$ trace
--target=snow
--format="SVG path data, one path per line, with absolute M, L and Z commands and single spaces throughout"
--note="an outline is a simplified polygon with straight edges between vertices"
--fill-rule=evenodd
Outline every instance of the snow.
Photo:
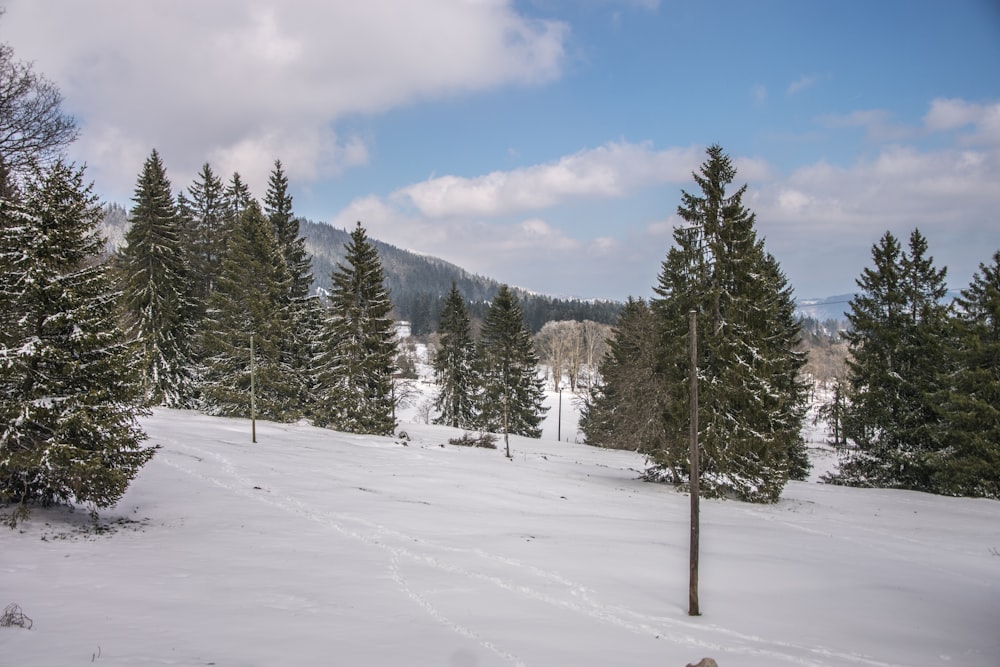
M 670 487 L 637 481 L 641 456 L 574 444 L 577 411 L 568 392 L 563 393 L 563 443 L 555 440 L 558 395 L 550 393 L 543 440 L 511 437 L 512 461 L 499 450 L 469 449 L 446 444 L 461 431 L 411 422 L 416 409 L 403 413 L 400 426 L 411 439 L 347 435 L 302 424 L 257 423 L 257 445 L 250 442 L 250 423 L 161 408 L 141 421 L 159 450 L 116 508 L 103 512 L 96 532 L 83 511 L 37 510 L 19 529 L 0 531 L 0 607 L 17 602 L 34 626 L 0 628 L 0 663 L 14 665 L 426 666 L 430 667 L 683 665 L 711 655 L 721 667 L 791 665 L 896 666 L 1000 664 L 1000 503 L 896 491 L 852 489 L 807 482 L 789 484 L 775 506 L 701 500 L 701 617 L 687 616 L 689 498 Z M 830 450 L 816 447 L 816 461 L 832 466 Z

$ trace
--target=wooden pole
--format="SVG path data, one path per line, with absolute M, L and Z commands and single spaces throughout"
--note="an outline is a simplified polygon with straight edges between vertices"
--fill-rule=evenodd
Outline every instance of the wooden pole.
M 557 441 L 561 441 L 561 423 L 562 401 L 562 389 L 560 386 L 558 390 L 559 399 L 558 406 L 557 429 Z
M 254 341 L 254 337 L 252 333 L 250 336 L 250 367 L 251 389 L 251 413 L 252 435 L 252 443 L 256 443 L 256 435 L 255 414 L 256 410 L 255 401 L 255 364 Z
M 690 532 L 689 616 L 700 616 L 698 588 L 698 569 L 700 528 L 699 505 L 699 474 L 698 419 L 697 345 L 697 313 L 693 310 L 689 313 L 690 363 L 690 504 L 691 515 Z
M 509 403 L 507 394 L 505 392 L 504 399 L 504 416 L 503 423 L 506 454 L 506 458 L 511 459 L 509 444 Z

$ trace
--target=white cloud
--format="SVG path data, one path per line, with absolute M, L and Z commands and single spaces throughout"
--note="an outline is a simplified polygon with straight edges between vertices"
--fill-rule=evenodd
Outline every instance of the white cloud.
M 819 77 L 815 75 L 804 75 L 787 86 L 786 93 L 789 95 L 793 95 L 816 85 L 819 81 Z
M 990 144 L 1000 144 L 1000 103 L 981 105 L 958 99 L 947 99 L 939 98 L 932 101 L 930 109 L 924 118 L 925 128 L 930 131 L 945 131 L 966 128 L 971 128 L 971 133 L 963 138 L 964 143 L 969 144 L 985 143 Z
M 411 204 L 423 215 L 434 217 L 497 215 L 547 208 L 573 199 L 621 197 L 629 192 L 656 183 L 686 181 L 701 158 L 700 152 L 693 148 L 679 148 L 656 151 L 648 143 L 636 144 L 613 142 L 594 149 L 584 150 L 553 162 L 504 172 L 499 171 L 477 177 L 441 176 L 400 189 L 392 196 L 397 200 Z
M 900 141 L 912 137 L 915 133 L 914 128 L 910 128 L 899 125 L 894 122 L 892 113 L 883 109 L 857 110 L 847 114 L 830 114 L 819 117 L 818 122 L 823 126 L 835 129 L 848 128 L 861 128 L 865 130 L 866 136 L 870 141 L 881 142 Z
M 932 101 L 930 109 L 924 118 L 925 127 L 933 131 L 950 130 L 975 123 L 982 115 L 983 107 L 960 99 L 949 99 L 937 98 Z
M 58 84 L 66 99 L 66 107 L 82 121 L 83 149 L 116 137 L 123 144 L 159 148 L 178 171 L 193 173 L 212 154 L 233 162 L 241 172 L 253 169 L 242 161 L 269 151 L 265 165 L 280 157 L 288 172 L 319 178 L 358 161 L 356 140 L 334 141 L 328 127 L 347 113 L 379 112 L 422 99 L 507 85 L 533 85 L 560 77 L 568 28 L 564 23 L 526 18 L 508 1 L 457 2 L 453 0 L 368 0 L 364 2 L 323 2 L 316 0 L 235 0 L 148 2 L 8 0 L 3 27 L 18 56 L 31 61 Z M 317 139 L 317 151 L 303 148 L 309 138 Z M 97 167 L 114 172 L 116 168 L 101 161 Z M 139 164 L 129 166 L 131 182 Z
M 785 176 L 762 184 L 751 183 L 751 206 L 756 213 L 760 232 L 794 283 L 802 285 L 826 285 L 801 296 L 822 296 L 854 289 L 853 281 L 870 262 L 870 248 L 888 230 L 904 241 L 916 227 L 929 239 L 930 251 L 938 266 L 949 266 L 948 281 L 953 288 L 964 288 L 979 263 L 987 261 L 1000 246 L 1000 228 L 994 212 L 1000 208 L 1000 152 L 993 148 L 926 150 L 894 145 L 883 148 L 872 158 L 859 160 L 849 166 L 836 166 L 823 161 L 802 167 Z

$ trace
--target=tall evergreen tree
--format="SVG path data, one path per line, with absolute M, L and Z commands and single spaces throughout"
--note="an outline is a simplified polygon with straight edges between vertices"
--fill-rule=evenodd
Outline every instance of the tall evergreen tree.
M 956 301 L 959 309 L 956 344 L 951 352 L 957 369 L 947 380 L 949 385 L 942 402 L 946 431 L 943 439 L 947 446 L 938 451 L 932 459 L 933 488 L 936 492 L 951 495 L 976 496 L 1000 499 L 1000 250 L 993 255 L 992 265 L 981 264 L 970 285 Z
M 254 200 L 247 185 L 238 172 L 234 172 L 229 182 L 226 186 L 223 192 L 227 220 L 230 225 L 236 225 L 240 217 L 250 204 Z
M 657 362 L 659 338 L 659 325 L 653 311 L 644 300 L 629 298 L 623 308 L 608 343 L 608 352 L 599 365 L 599 382 L 585 400 L 581 415 L 580 429 L 585 435 L 587 443 L 603 447 L 641 451 L 648 454 L 667 449 L 664 415 L 667 409 L 668 395 L 664 378 Z
M 284 173 L 280 160 L 276 160 L 269 181 L 264 201 L 264 212 L 272 226 L 277 243 L 284 259 L 289 280 L 286 301 L 292 320 L 292 325 L 285 341 L 284 348 L 285 361 L 303 377 L 307 376 L 320 347 L 321 309 L 318 299 L 309 296 L 313 280 L 311 258 L 305 246 L 305 239 L 300 235 L 299 222 L 293 215 L 293 200 L 288 191 L 288 180 Z M 314 403 L 311 391 L 300 398 L 303 405 Z
M 83 182 L 83 172 L 58 161 L 38 181 L 29 182 L 23 202 L 0 199 L 0 457 L 0 502 L 15 502 L 23 512 L 30 503 L 86 502 L 96 508 L 114 505 L 154 450 L 140 446 L 145 437 L 135 418 L 141 413 L 142 389 L 133 346 L 118 328 L 115 293 L 106 267 L 99 262 L 105 243 L 96 230 L 104 214 L 96 198 Z
M 187 231 L 194 297 L 203 304 L 214 290 L 221 268 L 222 256 L 226 241 L 226 216 L 227 210 L 223 184 L 207 162 L 202 167 L 195 181 L 188 189 L 188 196 L 181 193 L 178 197 L 178 205 Z
M 439 414 L 433 422 L 457 428 L 472 428 L 476 422 L 475 395 L 478 384 L 476 375 L 475 356 L 475 344 L 472 337 L 470 317 L 461 294 L 453 282 L 440 316 L 440 346 L 433 360 L 435 381 L 439 388 L 434 405 Z
M 131 226 L 125 237 L 126 246 L 121 250 L 118 264 L 122 283 L 123 301 L 130 334 L 140 341 L 146 400 L 151 404 L 174 406 L 186 404 L 191 394 L 191 343 L 195 332 L 197 305 L 192 295 L 192 288 L 180 220 L 163 164 L 157 151 L 153 150 L 145 162 L 137 183 L 130 214 Z
M 689 311 L 698 312 L 699 439 L 702 450 L 702 490 L 709 495 L 731 494 L 749 501 L 776 501 L 789 477 L 803 477 L 809 466 L 800 434 L 806 399 L 805 387 L 798 375 L 806 357 L 795 350 L 800 335 L 791 290 L 779 266 L 755 234 L 755 214 L 743 205 L 746 184 L 730 195 L 725 192 L 736 176 L 735 166 L 718 145 L 709 147 L 707 160 L 693 176 L 701 194 L 683 192 L 678 214 L 688 225 L 674 230 L 674 244 L 663 263 L 653 305 L 661 324 L 661 361 L 667 386 L 673 394 L 667 398 L 666 446 L 652 456 L 658 467 L 650 474 L 672 478 L 686 477 L 688 471 L 689 375 Z
M 478 347 L 478 355 L 482 388 L 479 397 L 479 410 L 481 425 L 485 430 L 504 434 L 506 442 L 510 433 L 535 438 L 541 435 L 541 421 L 547 408 L 543 407 L 544 392 L 543 383 L 538 371 L 539 362 L 520 304 L 507 285 L 501 285 L 486 314 Z M 510 456 L 508 441 L 507 455 Z
M 201 337 L 206 357 L 202 374 L 204 407 L 210 413 L 228 416 L 250 417 L 251 403 L 251 369 L 250 336 L 254 336 L 254 376 L 257 414 L 265 419 L 288 422 L 300 418 L 305 407 L 302 402 L 305 383 L 302 372 L 288 362 L 285 348 L 294 322 L 287 298 L 290 280 L 281 250 L 270 224 L 255 201 L 250 203 L 240 216 L 224 255 L 217 287 L 211 298 Z
M 305 245 L 305 240 L 300 234 L 299 221 L 293 216 L 293 200 L 288 191 L 289 184 L 280 160 L 276 160 L 269 180 L 264 202 L 264 211 L 272 225 L 277 239 L 283 253 L 292 281 L 290 295 L 291 299 L 305 299 L 309 294 L 313 280 L 311 260 Z
M 384 272 L 376 250 L 359 221 L 347 245 L 345 260 L 333 271 L 329 315 L 326 325 L 328 346 L 320 359 L 319 392 L 316 423 L 341 431 L 382 435 L 391 434 L 395 427 L 392 377 L 398 352 L 395 328 L 390 316 L 392 304 L 384 283 Z
M 934 397 L 941 391 L 940 378 L 946 369 L 950 330 L 947 306 L 940 302 L 946 293 L 945 269 L 934 269 L 932 259 L 925 256 L 927 243 L 917 229 L 911 234 L 908 254 L 888 231 L 872 249 L 873 268 L 866 268 L 857 282 L 862 291 L 850 302 L 850 330 L 843 334 L 849 343 L 847 407 L 844 416 L 844 433 L 855 445 L 831 480 L 852 485 L 931 490 L 931 460 L 941 444 L 937 401 Z

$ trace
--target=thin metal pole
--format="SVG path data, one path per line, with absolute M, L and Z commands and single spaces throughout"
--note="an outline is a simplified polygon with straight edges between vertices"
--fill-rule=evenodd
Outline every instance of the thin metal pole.
M 699 512 L 699 474 L 698 419 L 697 345 L 697 313 L 693 309 L 689 314 L 690 360 L 690 496 L 691 515 L 689 599 L 689 616 L 700 616 L 698 589 L 700 521 Z
M 253 333 L 250 336 L 250 367 L 251 389 L 251 412 L 252 434 L 252 442 L 256 444 L 256 430 L 255 419 L 256 415 L 255 394 L 255 363 L 254 340 Z

